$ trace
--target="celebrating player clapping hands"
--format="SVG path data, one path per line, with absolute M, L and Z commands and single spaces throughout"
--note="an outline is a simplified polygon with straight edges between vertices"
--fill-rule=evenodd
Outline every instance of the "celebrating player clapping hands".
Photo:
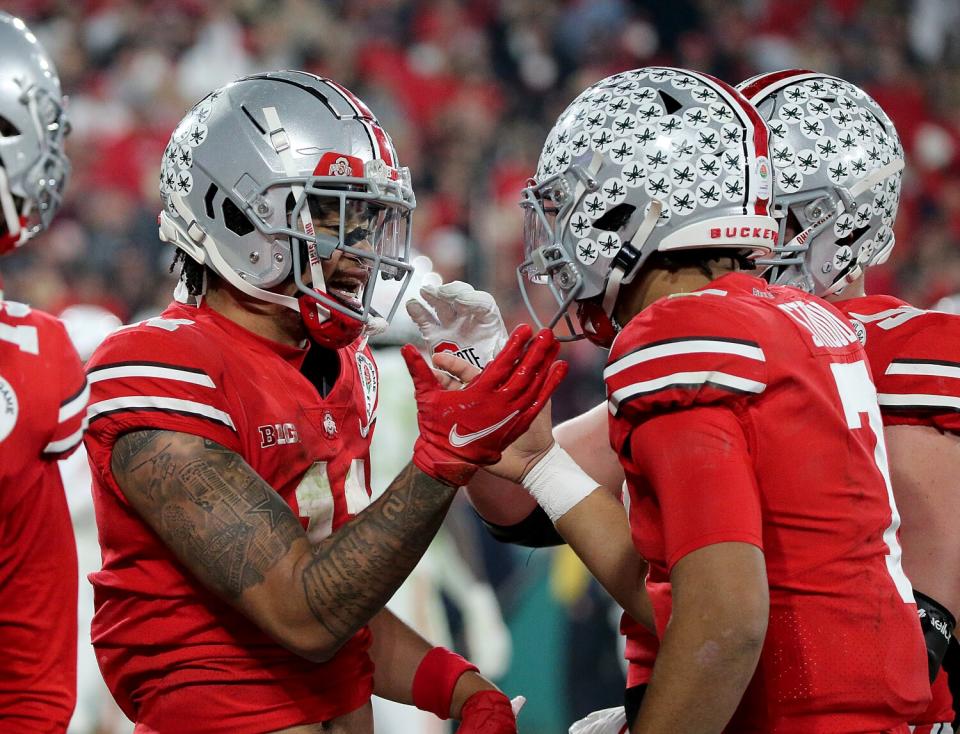
M 369 446 L 379 407 L 379 377 L 363 329 L 393 311 L 376 312 L 366 295 L 380 277 L 402 281 L 411 272 L 409 218 L 415 203 L 408 170 L 399 166 L 389 137 L 363 103 L 334 81 L 301 72 L 281 72 L 244 78 L 209 95 L 190 111 L 171 137 L 161 178 L 161 237 L 178 248 L 181 277 L 176 300 L 159 316 L 113 335 L 89 363 L 93 393 L 88 443 L 105 568 L 91 577 L 98 596 L 92 635 L 106 683 L 129 718 L 154 731 L 250 734 L 320 724 L 339 734 L 368 734 L 373 728 L 370 694 L 418 707 L 443 719 L 460 718 L 462 733 L 516 734 L 515 711 L 510 701 L 462 657 L 427 642 L 383 607 L 429 546 L 458 490 L 481 465 L 497 462 L 508 443 L 526 431 L 566 372 L 553 334 L 519 327 L 481 377 L 460 390 L 444 391 L 425 361 L 410 346 L 403 351 L 416 387 L 420 433 L 411 464 L 371 503 Z M 290 149 L 325 151 L 315 156 L 291 156 Z M 251 184 L 241 194 L 231 185 L 239 176 Z

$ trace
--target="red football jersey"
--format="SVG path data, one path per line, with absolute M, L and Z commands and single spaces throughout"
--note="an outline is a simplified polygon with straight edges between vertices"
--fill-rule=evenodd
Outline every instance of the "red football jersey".
M 77 558 L 73 530 L 56 459 L 69 455 L 81 442 L 89 393 L 82 365 L 62 325 L 56 318 L 14 302 L 0 300 L 0 517 L 4 518 L 0 540 L 0 701 L 0 719 L 4 733 L 65 731 L 75 705 L 77 650 Z
M 942 430 L 960 433 L 960 317 L 940 312 L 920 310 L 893 296 L 868 296 L 839 302 L 835 305 L 852 320 L 863 341 L 875 378 L 879 401 L 885 425 L 909 424 L 934 426 Z
M 895 297 L 880 295 L 844 300 L 835 305 L 850 318 L 864 345 L 874 374 L 884 425 L 927 425 L 960 434 L 960 316 L 918 309 Z M 934 697 L 930 709 L 914 723 L 933 724 L 953 721 L 955 715 L 945 673 L 942 669 L 933 690 Z
M 923 644 L 910 585 L 901 568 L 897 531 L 899 523 L 889 483 L 879 410 L 864 351 L 847 321 L 827 303 L 790 288 L 771 287 L 760 279 L 737 273 L 720 278 L 695 293 L 661 299 L 633 319 L 614 342 L 605 374 L 609 402 L 611 443 L 620 456 L 631 495 L 630 514 L 637 549 L 651 564 L 648 586 L 661 636 L 671 613 L 669 574 L 678 559 L 698 548 L 721 542 L 748 542 L 764 550 L 770 593 L 770 619 L 758 669 L 726 731 L 741 733 L 876 732 L 900 727 L 926 707 L 930 697 Z M 691 447 L 685 438 L 703 440 Z
M 312 542 L 328 536 L 369 503 L 369 445 L 377 404 L 377 372 L 369 350 L 352 347 L 339 350 L 340 375 L 325 399 L 302 371 L 307 350 L 287 347 L 257 336 L 209 308 L 174 304 L 159 317 L 119 331 L 105 341 L 90 362 L 90 428 L 86 439 L 94 480 L 94 499 L 103 557 L 103 570 L 91 575 L 97 607 L 91 634 L 107 684 L 125 712 L 144 731 L 249 734 L 332 719 L 366 703 L 372 690 L 369 629 L 363 628 L 327 663 L 317 664 L 290 653 L 193 577 L 129 504 L 110 473 L 110 456 L 115 440 L 125 432 L 151 428 L 201 435 L 237 452 L 299 514 Z

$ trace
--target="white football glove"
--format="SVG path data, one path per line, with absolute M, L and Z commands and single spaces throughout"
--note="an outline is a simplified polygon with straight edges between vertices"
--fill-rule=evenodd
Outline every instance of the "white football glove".
M 628 731 L 624 708 L 621 706 L 593 712 L 586 717 L 572 724 L 568 730 L 568 734 L 624 734 Z
M 440 286 L 426 285 L 420 289 L 420 295 L 427 305 L 415 298 L 406 301 L 406 309 L 432 352 L 449 351 L 482 369 L 503 347 L 508 337 L 499 309 L 492 295 L 475 289 L 470 284 L 459 281 L 455 281 Z

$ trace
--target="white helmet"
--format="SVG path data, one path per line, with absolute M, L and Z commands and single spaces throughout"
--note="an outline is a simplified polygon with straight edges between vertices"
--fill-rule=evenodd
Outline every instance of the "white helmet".
M 776 242 L 777 226 L 770 213 L 771 183 L 767 128 L 757 112 L 735 89 L 707 74 L 674 68 L 649 67 L 613 75 L 589 87 L 565 110 L 549 134 L 540 157 L 536 177 L 523 192 L 525 259 L 518 269 L 521 291 L 534 319 L 540 323 L 526 291 L 525 276 L 533 282 L 549 283 L 559 307 L 546 325 L 551 328 L 563 317 L 575 338 L 585 337 L 608 346 L 618 327 L 611 318 L 621 284 L 629 284 L 652 253 L 700 248 L 728 248 L 766 255 Z M 577 330 L 566 311 L 576 300 L 581 329 Z
M 378 275 L 407 282 L 412 268 L 409 263 L 411 214 L 416 205 L 408 169 L 400 167 L 390 139 L 363 101 L 333 81 L 300 71 L 284 71 L 241 78 L 202 99 L 175 129 L 164 155 L 159 188 L 165 207 L 160 217 L 160 236 L 246 294 L 299 311 L 313 339 L 334 348 L 353 342 L 373 317 L 391 318 L 402 297 L 403 288 L 390 307 L 378 313 L 371 305 Z M 362 262 L 371 272 L 361 295 L 353 286 L 324 282 L 321 264 L 339 250 Z M 337 236 L 314 231 L 314 217 L 325 212 L 339 220 Z M 287 296 L 269 291 L 292 274 L 300 296 Z M 348 215 L 365 223 L 347 232 Z M 301 273 L 309 263 L 313 283 L 305 284 Z M 355 245 L 366 240 L 373 249 Z
M 780 222 L 780 241 L 772 256 L 757 263 L 771 266 L 770 281 L 796 286 L 820 296 L 839 293 L 848 284 L 859 278 L 867 267 L 885 262 L 894 245 L 893 225 L 900 196 L 904 152 L 892 121 L 874 100 L 859 87 L 836 77 L 803 70 L 787 70 L 760 75 L 742 82 L 737 88 L 755 105 L 771 127 L 771 145 Z M 788 222 L 798 231 L 788 243 L 784 236 Z
M 70 169 L 62 144 L 68 128 L 58 74 L 49 56 L 22 20 L 0 11 L 0 226 L 0 254 L 19 246 L 49 226 L 60 205 Z

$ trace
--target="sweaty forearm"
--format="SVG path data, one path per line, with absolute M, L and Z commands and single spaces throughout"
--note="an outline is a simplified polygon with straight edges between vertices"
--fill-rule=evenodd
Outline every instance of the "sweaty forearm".
M 498 526 L 511 526 L 519 523 L 529 516 L 537 505 L 536 501 L 524 490 L 520 484 L 494 475 L 486 471 L 482 470 L 477 472 L 467 485 L 467 495 L 474 508 L 483 519 Z
M 385 607 L 372 618 L 369 625 L 372 635 L 370 654 L 375 666 L 374 681 L 374 693 L 383 698 L 400 703 L 412 705 L 413 701 L 412 692 L 414 676 L 421 661 L 433 646 Z
M 409 463 L 383 495 L 355 518 L 314 547 L 299 571 L 304 591 L 312 615 L 341 645 L 381 609 L 420 560 L 439 528 L 456 493 L 456 489 L 433 479 Z
M 595 491 L 575 506 L 557 521 L 556 527 L 564 539 L 611 596 L 636 620 L 651 630 L 655 628 L 651 604 L 645 588 L 647 565 L 634 547 L 626 514 L 622 505 L 608 491 Z
M 757 665 L 766 633 L 769 614 L 769 599 L 763 553 L 754 545 L 730 542 L 712 545 L 696 550 L 680 559 L 671 572 L 672 604 L 670 620 L 662 637 L 653 673 L 631 734 L 665 734 L 678 731 L 717 734 L 723 731 L 736 709 Z
M 704 734 L 718 734 L 723 731 L 732 716 L 755 669 L 763 641 L 731 632 L 701 614 L 679 614 L 675 613 L 661 642 L 653 674 L 637 719 L 631 729 L 631 734 L 664 734 L 675 732 L 698 732 Z

